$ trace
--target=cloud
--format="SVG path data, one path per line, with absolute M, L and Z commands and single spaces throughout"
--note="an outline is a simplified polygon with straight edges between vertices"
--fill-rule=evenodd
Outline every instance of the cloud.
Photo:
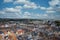
M 60 0 L 52 0 L 48 2 L 50 6 L 49 7 L 45 7 L 41 6 L 43 7 L 39 6 L 40 10 L 44 10 L 46 14 L 47 13 L 53 13 L 60 12 Z M 59 6 L 56 6 L 57 5 Z
M 35 9 L 37 8 L 37 6 L 33 1 L 32 3 L 26 4 L 22 7 L 26 8 L 30 8 Z
M 5 4 L 7 2 L 8 3 L 9 2 L 13 2 L 13 0 L 4 0 Z
M 47 14 L 43 14 L 35 13 L 31 13 L 27 11 L 26 13 L 25 11 L 22 17 L 23 18 L 32 18 L 35 19 L 33 18 L 38 19 L 48 18 L 48 15 Z
M 52 6 L 60 5 L 60 0 L 53 0 L 49 2 L 49 5 Z
M 17 6 L 14 8 L 18 9 L 22 9 L 22 6 Z
M 60 6 L 58 7 L 57 7 L 54 9 L 55 11 L 60 13 Z
M 35 17 L 38 19 L 48 19 L 49 18 L 48 14 L 35 14 L 34 18 Z
M 24 15 L 26 15 L 30 16 L 31 14 L 28 12 L 24 12 Z
M 13 8 L 12 7 L 10 8 L 4 8 L 1 12 L 0 10 L 0 14 L 3 16 L 1 17 L 8 18 L 6 17 L 11 18 L 20 18 L 21 16 L 20 17 L 21 13 L 21 7 L 19 6 L 17 6 Z
M 56 11 L 56 9 L 55 11 L 53 7 L 47 7 L 49 8 L 44 7 L 40 7 L 39 6 L 40 10 L 45 11 L 45 13 L 55 13 Z
M 54 7 L 47 7 L 49 8 L 45 7 L 39 6 L 39 9 L 43 11 L 45 11 L 45 13 L 55 13 L 56 11 L 55 12 Z
M 50 8 L 49 6 L 46 11 L 48 13 L 53 13 L 60 12 L 60 0 L 53 0 L 49 1 Z M 56 6 L 57 5 L 59 6 Z
M 46 13 L 55 13 L 56 12 L 53 7 L 49 7 L 46 9 Z
M 16 4 L 28 4 L 30 2 L 27 0 L 17 0 L 13 3 Z
M 3 11 L 7 12 L 8 13 L 20 13 L 22 7 L 20 6 L 15 6 L 17 7 L 12 8 L 14 7 L 8 8 L 3 9 Z
M 31 18 L 31 13 L 27 12 L 24 12 L 23 16 L 21 17 L 24 18 Z
M 35 18 L 39 17 L 38 14 L 31 13 L 27 11 L 25 12 L 24 13 L 22 18 Z
M 48 11 L 55 9 L 52 7 L 47 7 L 49 8 L 45 8 L 48 10 L 50 10 Z
M 4 12 L 2 11 L 0 11 L 0 14 L 4 14 Z
M 38 8 L 40 8 L 42 10 L 46 10 L 48 8 L 39 6 Z
M 33 3 L 35 2 L 31 2 L 28 0 L 17 0 L 13 3 L 16 4 L 24 4 L 23 7 L 24 8 L 31 8 L 36 9 L 37 8 L 37 4 Z
M 47 9 L 46 13 L 55 13 L 55 11 L 48 11 Z
M 49 17 L 47 16 L 49 15 L 45 14 L 42 16 Z
M 12 13 L 21 14 L 21 9 L 20 9 L 16 7 L 14 8 L 5 8 L 5 10 L 3 10 L 7 13 Z
M 6 12 L 15 13 L 21 11 L 19 9 L 11 8 L 5 8 L 4 12 L 5 11 Z
M 10 6 L 12 7 L 10 8 L 5 8 L 1 11 L 0 12 L 1 15 L 0 16 L 4 14 L 4 17 L 7 16 L 12 18 L 13 16 L 15 18 L 16 15 L 16 18 L 39 18 L 39 19 L 42 18 L 52 18 L 52 19 L 57 17 L 59 17 L 54 15 L 54 14 L 59 12 L 60 14 L 60 0 L 52 0 L 48 2 L 50 6 L 48 7 L 41 6 L 37 4 L 34 2 L 32 2 L 28 0 L 4 0 L 5 4 L 6 2 L 10 3 L 8 2 L 13 2 L 13 5 L 16 5 L 15 7 Z M 28 10 L 30 9 L 34 10 L 32 9 L 37 10 L 35 9 L 40 10 L 38 9 L 42 10 L 42 12 L 45 12 L 41 14 L 41 13 L 40 14 L 38 10 L 37 12 L 39 13 L 34 13 L 33 11 L 29 12 L 31 11 Z M 28 9 L 25 13 L 23 9 Z M 16 4 L 21 5 L 22 3 L 22 6 L 16 6 L 18 5 Z M 56 6 L 57 4 L 58 6 L 59 7 Z M 33 12 L 32 14 L 31 12 L 32 12 Z M 38 1 L 37 0 L 37 2 L 38 2 Z M 22 10 L 21 11 L 21 9 L 22 9 Z M 23 13 L 22 14 L 22 12 L 23 12 Z M 53 15 L 52 16 L 52 14 L 53 14 Z M 12 16 L 11 17 L 11 15 L 12 15 Z M 19 17 L 17 17 L 17 16 L 18 16 Z

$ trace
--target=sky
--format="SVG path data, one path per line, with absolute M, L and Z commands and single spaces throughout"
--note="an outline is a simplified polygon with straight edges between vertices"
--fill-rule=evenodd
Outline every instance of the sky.
M 60 0 L 0 0 L 0 18 L 23 18 L 36 19 L 55 19 L 60 20 Z

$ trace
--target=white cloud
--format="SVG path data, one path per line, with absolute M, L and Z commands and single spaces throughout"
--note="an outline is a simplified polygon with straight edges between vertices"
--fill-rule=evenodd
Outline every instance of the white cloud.
M 60 12 L 60 6 L 56 8 L 53 9 L 57 12 Z
M 46 10 L 48 8 L 44 7 L 38 7 L 42 10 Z
M 38 19 L 43 18 L 41 19 L 45 18 L 48 18 L 48 14 L 44 14 L 34 13 L 36 14 L 28 12 L 24 12 L 23 16 L 21 17 L 24 18 L 34 18 Z
M 41 15 L 37 13 L 36 15 L 35 13 L 35 16 L 40 17 Z
M 37 7 L 37 3 L 36 5 L 35 3 L 28 0 L 16 0 L 13 2 L 13 0 L 4 0 L 4 2 L 12 2 L 15 4 L 13 5 L 18 4 L 23 4 L 23 6 L 15 6 L 14 8 L 10 7 L 12 8 L 6 8 L 2 10 L 4 11 L 0 11 L 0 14 L 5 14 L 10 13 L 8 14 L 13 13 L 20 17 L 21 15 L 21 18 L 46 18 L 50 16 L 48 16 L 48 13 L 50 13 L 60 12 L 60 7 L 55 7 L 57 6 L 55 5 L 60 5 L 59 2 L 60 4 L 60 1 L 58 0 L 53 0 L 49 1 L 49 3 L 50 7 L 46 8 L 48 7 L 44 7 L 39 5 Z M 47 13 L 47 14 L 40 14 L 36 13 L 36 14 L 28 12 L 28 11 L 23 13 L 22 17 L 21 14 L 22 14 L 21 11 L 22 7 L 24 10 L 24 8 L 28 8 L 29 10 L 29 8 L 33 9 L 37 9 L 38 8 L 46 13 Z M 52 15 L 51 17 L 53 18 Z
M 60 0 L 53 0 L 49 1 L 49 3 L 50 7 L 47 8 L 46 13 L 54 13 L 59 12 L 60 9 Z M 55 6 L 58 5 L 59 7 Z
M 49 0 L 49 4 L 50 6 L 48 8 L 39 6 L 40 10 L 44 10 L 46 14 L 47 13 L 55 13 L 60 11 L 60 0 L 51 0 L 50 2 Z M 59 5 L 59 7 L 56 7 L 56 5 Z
M 48 10 L 50 10 L 48 11 L 55 9 L 53 7 L 49 7 L 45 9 Z
M 46 13 L 55 13 L 56 12 L 53 7 L 49 7 L 46 9 Z
M 17 0 L 13 3 L 16 4 L 28 4 L 30 2 L 27 0 Z
M 50 7 L 46 8 L 47 7 L 40 7 L 42 6 L 38 7 L 41 9 L 39 10 L 44 10 L 46 14 L 47 13 L 55 13 L 56 11 L 55 12 L 54 7 Z
M 55 13 L 55 11 L 48 11 L 47 9 L 46 13 Z
M 4 2 L 13 2 L 13 0 L 4 0 Z
M 42 17 L 42 15 L 37 13 L 36 14 L 28 12 L 24 12 L 23 16 L 21 17 L 24 18 L 37 18 L 37 19 Z
M 23 16 L 21 17 L 24 18 L 31 18 L 31 13 L 27 12 L 24 12 Z
M 28 12 L 24 12 L 24 15 L 26 15 L 30 16 L 31 14 Z
M 22 7 L 21 6 L 17 6 L 13 8 L 12 7 L 10 8 L 6 8 L 2 10 L 8 13 L 21 13 L 21 9 Z
M 4 14 L 4 11 L 0 11 L 0 14 Z
M 31 8 L 36 9 L 37 7 L 37 5 L 33 2 L 28 1 L 30 0 L 17 0 L 13 3 L 16 4 L 24 4 L 23 7 L 26 8 Z
M 20 6 L 17 6 L 13 8 L 4 8 L 1 12 L 0 10 L 0 14 L 3 16 L 1 17 L 10 18 L 20 18 L 22 16 L 20 16 L 22 12 Z
M 22 7 L 27 8 L 31 8 L 36 9 L 37 7 L 38 6 L 34 3 L 29 3 L 31 4 L 26 4 Z
M 19 13 L 20 11 L 20 9 L 10 8 L 5 8 L 4 12 L 5 11 L 6 12 L 15 13 Z
M 16 7 L 14 8 L 7 8 L 4 10 L 6 14 L 7 13 L 13 13 L 18 16 L 20 17 L 21 11 L 21 9 L 19 9 Z
M 49 2 L 50 7 L 51 6 L 55 6 L 59 4 L 60 4 L 60 0 L 53 0 Z
M 49 17 L 48 14 L 35 14 L 35 17 L 41 19 L 48 18 Z
M 14 8 L 18 9 L 22 9 L 22 6 L 17 6 Z
M 48 15 L 47 14 L 43 14 L 43 16 L 48 17 Z
M 55 13 L 55 11 L 46 11 L 46 13 Z

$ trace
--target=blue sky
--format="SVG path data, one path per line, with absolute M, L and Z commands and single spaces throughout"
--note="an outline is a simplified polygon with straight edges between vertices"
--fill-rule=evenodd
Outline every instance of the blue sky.
M 55 19 L 60 20 L 59 16 L 60 18 L 60 0 L 0 0 L 0 18 L 25 18 L 38 19 Z

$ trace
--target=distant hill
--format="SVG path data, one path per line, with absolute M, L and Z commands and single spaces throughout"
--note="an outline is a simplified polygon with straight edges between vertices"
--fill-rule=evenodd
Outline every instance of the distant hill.
M 40 19 L 20 19 L 14 18 L 16 19 L 6 18 L 0 18 L 0 21 L 29 21 L 27 20 L 34 21 L 43 21 Z

